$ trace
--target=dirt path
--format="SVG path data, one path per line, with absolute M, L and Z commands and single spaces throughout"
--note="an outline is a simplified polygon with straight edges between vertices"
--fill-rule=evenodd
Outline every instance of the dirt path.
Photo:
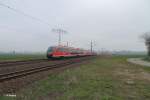
M 130 58 L 126 60 L 128 61 L 128 62 L 140 65 L 150 67 L 150 62 L 148 62 L 141 59 L 143 58 Z

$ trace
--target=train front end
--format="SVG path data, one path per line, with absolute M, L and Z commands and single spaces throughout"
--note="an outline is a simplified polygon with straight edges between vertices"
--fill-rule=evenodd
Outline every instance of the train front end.
M 49 59 L 53 58 L 53 48 L 55 47 L 49 47 L 47 51 L 47 58 Z

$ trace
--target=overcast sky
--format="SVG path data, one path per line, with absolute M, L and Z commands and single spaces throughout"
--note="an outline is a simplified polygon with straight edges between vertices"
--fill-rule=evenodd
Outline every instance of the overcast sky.
M 104 48 L 107 50 L 130 50 L 141 51 L 145 50 L 144 42 L 140 39 L 140 35 L 145 32 L 150 31 L 150 0 L 0 0 L 0 2 L 13 8 L 40 19 L 44 22 L 42 22 L 28 17 L 0 5 L 0 51 L 13 51 L 11 50 L 20 51 L 46 51 L 47 48 L 52 45 L 57 45 L 58 38 L 58 34 L 51 32 L 51 28 L 61 28 L 68 31 L 68 34 L 63 34 L 62 38 L 62 42 L 64 45 L 68 41 L 70 46 L 77 47 L 81 47 L 86 49 L 90 48 L 90 41 L 93 40 L 95 45 L 94 47 L 96 50 Z M 45 22 L 50 23 L 47 25 Z

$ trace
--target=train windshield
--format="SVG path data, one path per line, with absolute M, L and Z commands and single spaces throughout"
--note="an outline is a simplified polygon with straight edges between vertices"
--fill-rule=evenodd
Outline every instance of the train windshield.
M 55 47 L 49 47 L 47 51 L 48 52 L 53 52 L 53 48 Z

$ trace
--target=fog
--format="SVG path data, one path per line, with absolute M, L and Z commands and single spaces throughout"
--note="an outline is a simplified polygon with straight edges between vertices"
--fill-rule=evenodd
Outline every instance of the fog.
M 88 49 L 90 48 L 90 42 L 93 41 L 94 43 L 94 50 L 101 50 L 102 48 L 106 50 L 125 50 L 140 51 L 144 51 L 145 47 L 144 43 L 140 37 L 144 32 L 150 31 L 150 0 L 0 0 L 0 3 L 2 3 L 36 18 L 42 20 L 40 21 L 35 19 L 16 12 L 6 7 L 0 5 L 0 51 L 17 51 L 45 52 L 48 47 L 54 45 L 58 45 L 58 34 L 51 31 L 54 28 L 60 28 L 65 30 L 69 33 L 62 34 L 62 44 L 65 46 L 68 40 L 70 46 L 83 48 Z

